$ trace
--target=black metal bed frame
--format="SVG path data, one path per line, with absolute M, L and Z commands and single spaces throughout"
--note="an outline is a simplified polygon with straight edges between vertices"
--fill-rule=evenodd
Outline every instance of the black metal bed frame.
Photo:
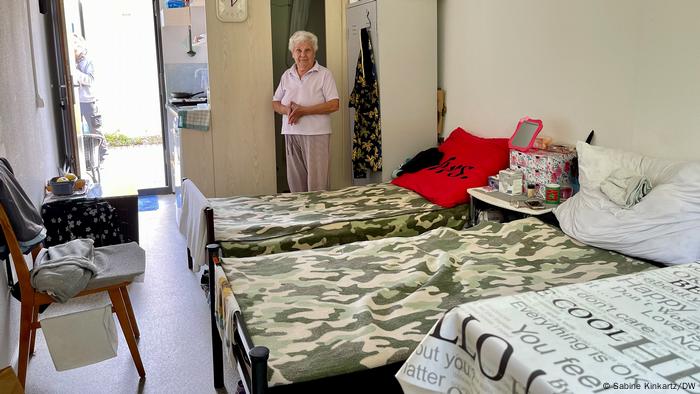
M 304 382 L 272 387 L 268 387 L 267 373 L 270 350 L 266 347 L 254 345 L 240 311 L 234 313 L 236 325 L 234 337 L 235 343 L 231 345 L 241 380 L 247 393 L 252 394 L 264 394 L 273 393 L 277 394 L 307 392 L 333 392 L 338 393 L 363 391 L 363 386 L 368 384 L 372 392 L 380 392 L 384 393 L 401 392 L 400 386 L 393 377 L 403 363 L 394 363 L 381 367 Z M 207 207 L 204 211 L 207 230 L 207 255 L 209 275 L 209 297 L 214 388 L 224 388 L 223 354 L 222 339 L 219 332 L 216 320 L 216 291 L 215 266 L 219 264 L 220 254 L 220 245 L 214 241 L 213 209 Z M 188 261 L 191 267 L 191 256 L 188 248 Z
M 253 346 L 245 324 L 240 315 L 239 311 L 235 312 L 236 329 L 233 347 L 233 353 L 236 359 L 237 368 L 246 391 L 255 394 L 267 392 L 267 361 L 269 357 L 269 348 Z M 215 267 L 219 262 L 220 246 L 213 243 L 207 245 L 209 276 L 209 296 L 212 344 L 212 356 L 214 383 L 215 389 L 224 387 L 223 364 L 223 353 L 222 342 L 216 321 L 216 290 Z

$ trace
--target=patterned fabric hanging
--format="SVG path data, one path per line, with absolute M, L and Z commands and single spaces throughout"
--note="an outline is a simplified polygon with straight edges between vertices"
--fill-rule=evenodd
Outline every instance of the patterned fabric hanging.
M 352 161 L 353 165 L 353 173 L 355 178 L 365 178 L 368 171 L 382 171 L 382 150 L 379 90 L 372 46 L 368 30 L 364 27 L 361 31 L 361 49 L 357 62 L 354 86 L 349 101 L 349 107 L 355 108 Z

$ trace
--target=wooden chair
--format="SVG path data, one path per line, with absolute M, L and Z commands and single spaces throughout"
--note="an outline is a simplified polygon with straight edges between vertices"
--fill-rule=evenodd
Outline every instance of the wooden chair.
M 34 351 L 36 330 L 41 327 L 38 317 L 40 307 L 50 304 L 54 301 L 48 294 L 36 291 L 32 286 L 30 280 L 30 273 L 24 256 L 3 204 L 0 201 L 0 224 L 17 274 L 21 297 L 21 308 L 19 342 L 18 377 L 24 387 L 26 379 L 27 366 L 29 357 Z M 89 282 L 87 288 L 74 297 L 103 292 L 107 292 L 113 305 L 112 310 L 117 316 L 137 370 L 141 378 L 145 377 L 145 372 L 137 345 L 137 339 L 140 335 L 128 293 L 127 287 L 138 273 L 134 271 L 130 264 L 113 264 L 115 268 L 107 270 L 104 276 L 100 273 Z M 40 244 L 31 248 L 31 257 L 34 262 L 41 249 Z

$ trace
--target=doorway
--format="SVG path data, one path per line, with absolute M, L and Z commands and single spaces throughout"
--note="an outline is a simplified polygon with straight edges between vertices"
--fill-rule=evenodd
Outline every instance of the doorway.
M 67 81 L 72 81 L 72 87 L 66 95 L 68 111 L 73 113 L 72 121 L 64 122 L 67 139 L 74 142 L 72 169 L 101 188 L 104 195 L 119 195 L 134 194 L 137 190 L 143 194 L 166 191 L 168 186 L 169 172 L 163 146 L 163 130 L 161 106 L 162 99 L 159 78 L 159 66 L 153 3 L 141 0 L 125 0 L 114 2 L 99 0 L 62 0 L 54 22 L 61 26 L 54 31 L 61 35 L 59 42 L 65 43 L 57 53 L 63 55 L 62 63 L 66 66 Z
M 281 75 L 295 63 L 287 46 L 290 37 L 295 31 L 306 30 L 316 35 L 318 39 L 318 50 L 316 54 L 316 59 L 319 64 L 326 66 L 326 39 L 325 0 L 270 0 L 271 2 L 273 77 L 274 88 L 278 87 Z M 289 192 L 286 173 L 286 158 L 284 137 L 281 133 L 282 121 L 282 115 L 275 114 L 275 139 L 277 192 Z

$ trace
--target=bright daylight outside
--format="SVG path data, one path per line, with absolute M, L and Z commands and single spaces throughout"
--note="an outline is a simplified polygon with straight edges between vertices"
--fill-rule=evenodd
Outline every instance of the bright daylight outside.
M 87 173 L 85 177 L 101 183 L 103 190 L 118 191 L 164 187 L 165 179 L 157 61 L 152 2 L 139 0 L 106 1 L 102 0 L 81 0 L 83 17 L 85 55 L 92 61 L 94 69 L 94 87 L 92 91 L 95 101 L 97 113 L 101 116 L 101 131 L 106 140 L 106 151 L 93 155 L 85 149 L 82 161 L 86 161 Z M 83 118 L 82 127 L 83 134 L 91 134 L 90 125 Z

